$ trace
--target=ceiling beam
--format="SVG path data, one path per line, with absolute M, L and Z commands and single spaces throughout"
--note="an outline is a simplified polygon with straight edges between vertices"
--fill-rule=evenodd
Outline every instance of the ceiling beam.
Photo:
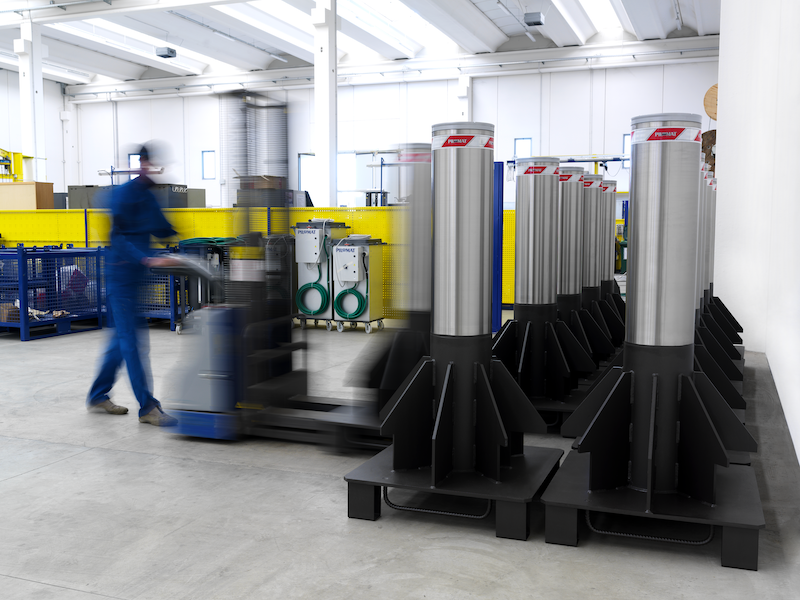
M 681 38 L 626 43 L 624 47 L 589 46 L 516 51 L 441 59 L 417 58 L 406 61 L 386 61 L 369 65 L 338 66 L 339 85 L 357 85 L 368 82 L 362 75 L 374 75 L 373 80 L 368 83 L 452 79 L 457 80 L 460 73 L 476 77 L 501 74 L 534 73 L 556 69 L 634 67 L 685 61 L 718 60 L 719 36 L 708 36 L 700 41 L 696 38 Z M 77 94 L 76 99 L 83 98 L 82 94 L 100 94 L 117 91 L 131 93 L 158 89 L 190 93 L 249 89 L 260 90 L 313 87 L 313 67 L 278 69 L 227 76 L 220 74 L 202 75 L 188 79 L 178 77 L 159 80 L 135 81 L 116 84 L 94 84 L 66 88 L 67 95 Z
M 89 24 L 77 22 L 66 24 L 49 24 L 44 29 L 43 34 L 51 38 L 141 65 L 154 68 L 177 75 L 199 75 L 205 70 L 205 66 L 190 59 L 166 59 L 156 56 L 152 45 L 141 43 L 127 38 L 123 41 L 117 41 L 119 36 L 110 32 L 106 36 L 103 28 L 94 28 Z
M 223 27 L 230 27 L 238 30 L 284 52 L 312 64 L 314 59 L 313 44 L 313 34 L 271 16 L 248 4 L 241 4 L 236 6 L 228 5 L 215 6 L 211 8 L 203 7 L 195 7 L 191 11 L 202 15 L 212 22 L 217 22 Z
M 544 25 L 536 28 L 545 36 L 549 38 L 559 47 L 579 45 L 583 45 L 592 36 L 598 32 L 578 0 L 552 0 L 552 10 L 548 10 Z
M 494 52 L 509 39 L 495 24 L 492 20 L 469 0 L 400 0 L 407 6 L 467 51 L 474 54 L 490 52 Z
M 640 40 L 659 39 L 665 39 L 670 32 L 677 28 L 677 23 L 672 15 L 674 10 L 671 0 L 619 0 L 632 26 L 634 35 Z
M 146 67 L 105 54 L 83 48 L 52 38 L 42 38 L 49 49 L 48 60 L 57 64 L 120 80 L 137 79 L 146 71 Z
M 83 72 L 54 64 L 47 60 L 42 60 L 42 78 L 69 85 L 84 84 L 90 83 L 93 78 L 93 74 L 88 72 Z M 12 52 L 0 48 L 0 65 L 6 70 L 19 72 L 19 58 Z
M 636 35 L 632 24 L 623 4 L 623 0 L 609 0 L 624 30 L 632 35 Z
M 0 28 L 19 27 L 23 21 L 29 21 L 40 24 L 58 23 L 91 18 L 105 18 L 111 15 L 119 15 L 150 11 L 156 11 L 160 12 L 203 5 L 216 5 L 241 2 L 243 0 L 112 0 L 110 4 L 103 1 L 77 5 L 72 7 L 45 9 L 30 11 L 22 10 L 20 14 L 16 12 L 0 12 Z M 49 4 L 49 0 L 37 0 L 28 2 L 30 6 L 45 6 Z
M 166 46 L 190 50 L 243 70 L 267 69 L 274 59 L 269 52 L 235 40 L 215 35 L 213 30 L 205 28 L 179 16 L 168 13 L 152 13 L 143 12 L 131 15 L 115 15 L 106 18 L 110 22 L 156 38 L 163 37 Z

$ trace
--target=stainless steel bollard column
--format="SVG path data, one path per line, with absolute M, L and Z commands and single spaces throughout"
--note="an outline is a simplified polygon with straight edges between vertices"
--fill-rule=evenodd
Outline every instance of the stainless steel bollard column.
M 582 308 L 591 310 L 592 301 L 600 301 L 600 267 L 602 252 L 602 246 L 600 232 L 600 223 L 603 215 L 602 184 L 602 175 L 584 175 L 584 234 L 582 274 Z
M 582 273 L 584 234 L 584 169 L 576 167 L 560 167 L 560 259 L 557 302 L 559 312 L 562 319 L 567 320 L 572 311 L 579 311 L 581 307 Z
M 407 298 L 408 303 L 409 327 L 413 330 L 422 332 L 427 336 L 430 332 L 431 292 L 431 278 L 432 266 L 431 262 L 432 242 L 431 226 L 432 212 L 431 196 L 432 192 L 431 151 L 431 143 L 407 143 L 398 145 L 399 181 L 399 197 L 408 203 L 407 236 L 408 243 L 407 274 L 406 280 L 408 287 Z
M 559 173 L 559 159 L 547 157 L 517 158 L 515 265 L 515 297 L 514 312 L 520 334 L 530 323 L 529 353 L 532 367 L 523 374 L 528 380 L 523 387 L 532 397 L 545 396 L 545 333 L 545 324 L 557 322 L 557 296 L 559 233 L 558 229 Z M 517 334 L 517 355 L 521 357 L 526 336 Z
M 600 229 L 599 236 L 602 250 L 601 254 L 600 273 L 601 299 L 605 300 L 607 295 L 614 293 L 615 248 L 616 210 L 616 198 L 617 182 L 613 180 L 603 180 L 601 184 L 602 193 L 603 211 L 602 217 L 599 222 Z
M 696 293 L 698 192 L 698 166 L 700 157 L 700 116 L 691 114 L 670 113 L 640 116 L 633 119 L 631 196 L 626 335 L 624 354 L 624 371 L 635 371 L 632 408 L 633 434 L 631 445 L 631 487 L 641 490 L 648 489 L 648 458 L 653 387 L 653 377 L 657 377 L 658 409 L 654 419 L 658 442 L 654 451 L 654 492 L 674 492 L 676 488 L 677 434 L 679 387 L 679 375 L 691 375 L 693 368 Z
M 432 321 L 431 354 L 442 367 L 436 369 L 436 399 L 442 390 L 447 364 L 454 364 L 453 467 L 454 471 L 471 471 L 474 465 L 475 428 L 474 423 L 474 363 L 487 365 L 491 356 L 492 221 L 493 183 L 493 125 L 485 123 L 457 122 L 434 125 L 432 132 L 433 214 Z

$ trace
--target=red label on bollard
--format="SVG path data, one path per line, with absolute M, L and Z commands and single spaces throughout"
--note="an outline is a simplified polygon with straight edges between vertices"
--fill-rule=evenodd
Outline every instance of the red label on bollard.
M 560 176 L 560 182 L 584 182 L 583 175 L 577 174 L 573 174 L 562 173 Z
M 445 141 L 442 147 L 462 147 L 467 146 L 474 136 L 450 136 Z
M 493 149 L 494 147 L 494 142 L 493 137 L 490 137 L 489 139 L 484 146 L 485 148 L 489 148 Z
M 657 128 L 648 138 L 649 141 L 674 140 L 683 132 L 685 128 Z
M 523 175 L 543 175 L 559 175 L 559 167 L 555 166 L 541 165 L 530 166 L 524 171 Z

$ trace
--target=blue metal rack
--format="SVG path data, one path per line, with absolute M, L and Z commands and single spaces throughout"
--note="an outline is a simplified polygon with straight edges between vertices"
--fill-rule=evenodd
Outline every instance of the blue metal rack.
M 82 327 L 79 331 L 102 328 L 103 285 L 102 280 L 102 251 L 98 248 L 70 248 L 64 249 L 56 247 L 30 248 L 20 246 L 15 249 L 0 248 L 0 330 L 19 329 L 21 341 L 76 332 L 72 323 L 89 320 L 97 320 L 97 327 Z

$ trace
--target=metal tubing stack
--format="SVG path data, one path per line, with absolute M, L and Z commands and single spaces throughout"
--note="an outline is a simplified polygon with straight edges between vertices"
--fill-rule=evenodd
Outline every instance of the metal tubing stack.
M 395 487 L 448 496 L 463 496 L 488 500 L 486 517 L 494 500 L 497 536 L 525 540 L 529 532 L 529 503 L 558 468 L 561 450 L 523 446 L 524 432 L 544 432 L 547 427 L 503 364 L 491 357 L 492 203 L 493 179 L 493 124 L 458 122 L 433 126 L 433 240 L 431 338 L 431 355 L 423 358 L 381 412 L 381 434 L 393 436 L 393 445 L 344 477 L 348 482 L 348 516 L 375 521 L 381 514 L 381 488 L 389 506 L 418 511 L 420 507 L 399 507 L 388 500 L 388 488 Z
M 699 205 L 697 176 L 700 148 L 700 116 L 675 113 L 637 117 L 632 120 L 631 223 L 626 332 L 623 367 L 610 370 L 584 401 L 597 404 L 598 411 L 542 497 L 546 507 L 546 542 L 577 546 L 580 512 L 593 531 L 626 537 L 646 536 L 659 539 L 653 532 L 654 520 L 701 525 L 664 541 L 698 544 L 710 541 L 716 528 L 722 528 L 722 566 L 757 569 L 758 531 L 766 525 L 754 472 L 749 466 L 729 464 L 728 451 L 755 451 L 755 442 L 707 375 L 694 369 L 695 345 L 696 268 L 698 263 L 698 237 L 695 228 Z M 622 528 L 619 515 L 633 517 Z
M 570 389 L 577 387 L 579 374 L 588 375 L 597 369 L 587 342 L 582 344 L 567 324 L 558 319 L 558 299 L 559 255 L 562 248 L 559 242 L 559 162 L 557 158 L 534 157 L 517 160 L 516 212 L 515 287 L 514 319 L 507 322 L 495 338 L 492 347 L 492 354 L 503 362 L 537 409 L 560 413 L 573 411 L 575 404 L 565 401 Z M 579 292 L 580 260 L 580 214 L 576 214 L 583 198 L 571 197 L 569 241 L 577 244 L 578 248 L 571 248 L 570 259 L 572 263 L 566 269 Z M 580 296 L 574 293 L 572 297 L 580 311 Z
M 624 338 L 624 323 L 620 314 L 620 307 L 608 303 L 603 295 L 601 285 L 607 251 L 610 242 L 609 236 L 613 234 L 613 228 L 609 223 L 608 197 L 603 191 L 603 179 L 601 175 L 586 174 L 584 176 L 583 243 L 582 284 L 581 299 L 582 308 L 591 315 L 605 336 L 618 348 L 622 345 Z M 611 278 L 613 282 L 613 262 L 611 262 Z M 611 260 L 613 261 L 613 245 L 611 251 Z

